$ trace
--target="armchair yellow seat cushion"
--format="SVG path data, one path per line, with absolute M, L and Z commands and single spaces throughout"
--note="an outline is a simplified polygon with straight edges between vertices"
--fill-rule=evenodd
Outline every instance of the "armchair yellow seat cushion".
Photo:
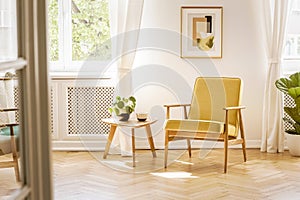
M 178 130 L 180 133 L 181 138 L 184 134 L 184 132 L 189 132 L 190 133 L 185 133 L 187 138 L 189 137 L 193 138 L 195 137 L 197 133 L 203 133 L 210 134 L 210 136 L 215 137 L 219 137 L 221 133 L 222 135 L 224 132 L 224 125 L 226 125 L 222 122 L 215 121 L 201 120 L 194 120 L 182 119 L 184 120 L 169 119 L 168 121 L 167 119 L 165 126 L 165 130 L 172 131 L 174 131 L 178 132 L 173 134 L 176 134 L 173 136 L 179 136 Z M 229 136 L 236 137 L 237 131 L 236 132 L 236 127 L 233 125 L 229 124 L 229 128 L 228 133 Z M 195 133 L 194 134 L 190 134 L 191 131 Z M 171 132 L 168 136 L 172 136 Z
M 0 131 L 0 136 L 10 136 L 11 132 L 10 134 L 10 127 L 4 127 L 6 128 L 1 128 Z M 13 126 L 14 134 L 14 135 L 18 135 L 19 131 L 19 126 Z
M 8 154 L 8 153 L 12 152 L 11 149 L 11 141 L 10 137 L 0 135 L 0 155 Z
M 12 152 L 10 132 L 10 127 L 5 127 L 0 129 L 0 155 L 2 155 L 7 154 Z M 14 133 L 15 137 L 15 140 L 18 148 L 19 136 L 18 138 L 19 130 L 19 126 L 13 126 Z

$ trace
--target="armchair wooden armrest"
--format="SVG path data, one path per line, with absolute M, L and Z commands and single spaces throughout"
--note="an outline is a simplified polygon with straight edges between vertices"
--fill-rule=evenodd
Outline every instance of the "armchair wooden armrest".
M 5 127 L 17 126 L 20 124 L 16 123 L 8 123 L 6 124 L 0 124 L 0 128 Z
M 183 107 L 184 111 L 184 118 L 187 119 L 187 109 L 185 109 L 189 106 L 191 106 L 191 104 L 166 104 L 163 106 L 167 108 L 166 117 L 166 119 L 169 119 L 170 117 L 170 108 L 179 107 Z
M 189 106 L 192 104 L 165 104 L 164 107 L 180 107 Z
M 237 110 L 244 109 L 247 107 L 243 106 L 237 106 L 233 107 L 228 107 L 222 108 L 225 110 Z
M 0 112 L 5 112 L 16 111 L 19 109 L 17 108 L 0 108 Z

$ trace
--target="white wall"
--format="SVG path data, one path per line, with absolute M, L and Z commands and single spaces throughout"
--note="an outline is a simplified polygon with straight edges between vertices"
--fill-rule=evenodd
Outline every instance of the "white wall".
M 243 112 L 246 136 L 250 146 L 254 146 L 259 147 L 260 143 L 262 126 L 262 106 L 266 73 L 266 68 L 264 56 L 263 41 L 261 29 L 261 17 L 258 16 L 260 8 L 259 6 L 260 0 L 220 0 L 216 1 L 206 0 L 145 0 L 144 13 L 141 25 L 143 29 L 150 28 L 157 28 L 163 32 L 172 32 L 170 38 L 166 37 L 162 40 L 170 39 L 174 52 L 170 52 L 162 47 L 149 49 L 147 45 L 141 45 L 136 57 L 135 66 L 137 70 L 140 66 L 156 69 L 160 67 L 167 70 L 158 71 L 154 78 L 154 82 L 160 82 L 161 79 L 155 79 L 160 75 L 166 78 L 166 82 L 162 81 L 161 84 L 145 84 L 145 90 L 141 90 L 141 86 L 135 89 L 136 95 L 142 98 L 145 105 L 152 102 L 151 106 L 160 105 L 174 101 L 182 101 L 181 97 L 176 96 L 176 91 L 163 84 L 174 81 L 180 85 L 183 80 L 192 88 L 195 77 L 200 74 L 207 76 L 230 76 L 241 77 L 244 82 L 244 87 L 243 104 L 248 108 Z M 180 47 L 180 6 L 223 6 L 223 55 L 222 59 L 195 59 L 183 60 L 178 54 Z M 183 79 L 179 81 L 169 76 L 168 72 L 177 73 Z M 162 108 L 155 107 L 156 111 L 161 118 L 164 113 Z M 191 94 L 186 89 L 186 97 L 182 100 L 189 100 Z M 154 40 L 160 40 L 156 35 L 149 34 L 149 40 L 154 36 Z M 141 110 L 150 108 L 139 106 Z M 144 78 L 149 74 L 143 74 Z M 171 36 L 174 32 L 176 36 Z M 149 76 L 152 76 L 150 70 Z M 157 136 L 158 139 L 163 137 Z M 192 62 L 193 66 L 188 62 Z M 182 89 L 178 86 L 179 90 Z

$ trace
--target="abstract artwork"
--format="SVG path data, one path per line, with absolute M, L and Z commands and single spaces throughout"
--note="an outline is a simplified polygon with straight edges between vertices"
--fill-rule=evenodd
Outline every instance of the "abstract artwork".
M 222 58 L 222 15 L 223 11 L 222 7 L 181 7 L 181 57 L 186 58 Z

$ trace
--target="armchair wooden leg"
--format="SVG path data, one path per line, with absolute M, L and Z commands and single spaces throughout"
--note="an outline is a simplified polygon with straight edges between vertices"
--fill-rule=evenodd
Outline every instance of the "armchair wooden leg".
M 16 142 L 14 134 L 13 126 L 10 126 L 11 140 L 12 155 L 14 164 L 14 167 L 16 179 L 19 183 L 20 180 L 20 176 L 19 167 L 18 158 L 17 151 Z
M 228 123 L 229 125 L 228 111 L 226 111 L 225 122 L 225 131 L 224 135 L 225 133 L 224 138 L 224 173 L 227 173 L 227 168 L 228 152 Z
M 137 166 L 135 164 L 135 151 L 136 153 L 135 148 L 135 135 L 134 128 L 131 129 L 132 137 L 132 151 L 133 163 L 133 167 Z
M 165 135 L 165 141 L 164 156 L 164 167 L 167 168 L 167 164 L 168 154 L 168 146 L 169 140 L 168 133 L 166 130 Z
M 228 140 L 224 142 L 224 173 L 227 173 L 227 166 L 228 152 Z
M 248 161 L 247 160 L 246 155 L 246 151 L 245 140 L 243 139 L 242 147 L 243 151 L 244 162 Z
M 187 139 L 187 143 L 189 155 L 189 158 L 191 158 L 191 144 L 190 139 Z
M 17 154 L 13 153 L 14 167 L 16 179 L 19 183 L 20 181 L 20 175 L 19 166 L 17 153 L 15 153 Z
M 241 111 L 239 111 L 240 128 L 241 137 L 243 141 L 242 145 L 244 160 L 245 163 L 247 159 L 246 156 L 246 145 L 245 141 L 244 128 L 242 118 Z

